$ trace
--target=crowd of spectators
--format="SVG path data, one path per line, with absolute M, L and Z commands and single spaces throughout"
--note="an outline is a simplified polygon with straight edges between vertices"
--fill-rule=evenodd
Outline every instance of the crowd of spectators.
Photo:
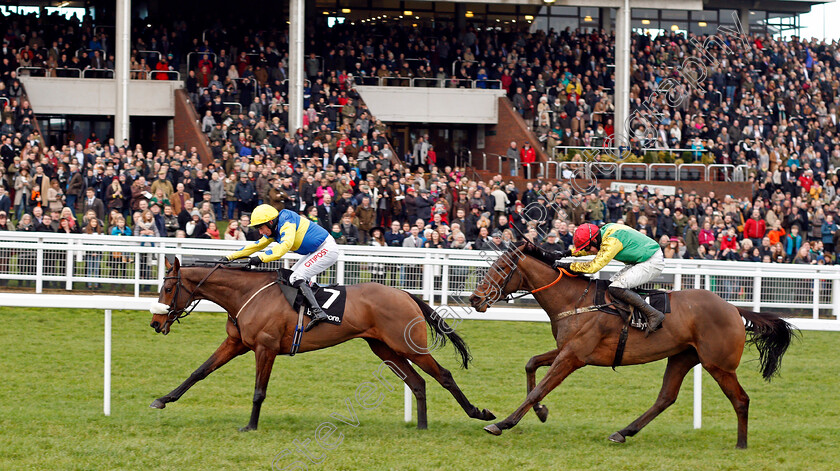
M 569 246 L 574 228 L 584 222 L 623 222 L 659 241 L 667 257 L 817 264 L 836 262 L 837 241 L 838 96 L 837 45 L 752 37 L 746 44 L 730 40 L 731 54 L 713 51 L 723 65 L 708 77 L 710 93 L 694 96 L 676 108 L 665 109 L 662 146 L 682 147 L 696 138 L 706 141 L 716 161 L 748 164 L 747 178 L 757 189 L 749 199 L 681 192 L 671 196 L 646 191 L 577 194 L 563 181 L 532 181 L 522 190 L 498 176 L 488 181 L 477 180 L 464 169 L 436 165 L 434 150 L 423 135 L 398 157 L 383 136 L 388 130 L 373 118 L 352 89 L 357 77 L 449 71 L 453 64 L 463 77 L 500 81 L 525 119 L 549 119 L 549 134 L 539 122 L 534 131 L 546 141 L 598 146 L 613 131 L 609 119 L 613 38 L 599 33 L 522 33 L 468 30 L 460 33 L 446 25 L 427 30 L 384 26 L 367 29 L 344 27 L 319 30 L 318 41 L 310 37 L 306 70 L 309 82 L 304 128 L 292 131 L 286 126 L 284 30 L 278 29 L 210 28 L 205 41 L 184 41 L 189 30 L 180 22 L 173 31 L 151 28 L 137 33 L 137 39 L 159 45 L 170 38 L 168 51 L 179 61 L 189 52 L 207 52 L 188 73 L 187 86 L 206 121 L 213 155 L 200 157 L 195 149 L 143 149 L 96 137 L 48 148 L 31 128 L 32 115 L 26 104 L 9 103 L 2 133 L 0 181 L 0 230 L 253 240 L 259 236 L 248 226 L 250 211 L 261 202 L 298 212 L 327 229 L 340 243 L 483 250 L 504 249 L 524 237 L 551 250 Z M 637 108 L 682 57 L 700 52 L 681 36 L 665 35 L 655 38 L 634 36 L 633 101 Z M 22 49 L 36 35 L 33 29 L 7 31 L 6 39 Z M 3 75 L 3 93 L 11 93 L 17 81 L 13 71 Z M 236 113 L 223 103 L 240 102 L 243 112 Z M 40 37 L 71 30 L 54 27 Z

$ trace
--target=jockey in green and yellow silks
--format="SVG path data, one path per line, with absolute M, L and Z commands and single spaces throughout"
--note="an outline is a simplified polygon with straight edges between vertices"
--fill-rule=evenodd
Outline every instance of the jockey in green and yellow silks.
M 594 254 L 595 258 L 587 262 L 558 263 L 559 267 L 578 273 L 594 273 L 602 269 L 613 259 L 623 262 L 626 266 L 611 277 L 609 291 L 612 296 L 637 308 L 646 316 L 648 326 L 647 331 L 648 335 L 659 327 L 664 319 L 664 314 L 646 303 L 642 297 L 632 289 L 652 280 L 660 274 L 664 267 L 664 257 L 660 246 L 653 240 L 632 228 L 621 224 L 609 223 L 600 228 L 592 224 L 583 224 L 576 229 L 574 237 L 574 250 L 571 255 L 576 257 Z

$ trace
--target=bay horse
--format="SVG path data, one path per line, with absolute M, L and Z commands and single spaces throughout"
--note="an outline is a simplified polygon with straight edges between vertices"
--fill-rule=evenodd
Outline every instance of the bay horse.
M 163 409 L 167 403 L 177 401 L 189 388 L 232 359 L 251 350 L 255 352 L 256 368 L 255 392 L 249 424 L 239 431 L 256 430 L 275 356 L 290 352 L 299 316 L 286 299 L 277 281 L 277 271 L 255 271 L 233 266 L 182 266 L 176 257 L 173 263 L 166 260 L 166 275 L 157 302 L 149 309 L 153 315 L 150 325 L 157 333 L 168 334 L 173 322 L 189 314 L 197 301 L 203 299 L 214 302 L 227 311 L 226 338 L 214 353 L 179 386 L 169 393 L 155 400 L 149 407 Z M 425 323 L 431 327 L 433 345 L 442 346 L 449 339 L 460 356 L 462 367 L 466 368 L 471 358 L 465 342 L 430 306 L 407 292 L 375 283 L 346 286 L 347 292 L 344 317 L 340 325 L 324 324 L 302 336 L 298 352 L 303 353 L 333 346 L 354 338 L 364 338 L 373 352 L 410 387 L 417 401 L 417 428 L 427 429 L 425 381 L 409 364 L 409 360 L 435 379 L 454 396 L 469 417 L 484 420 L 492 420 L 496 417 L 486 409 L 480 410 L 466 398 L 448 371 L 433 358 L 428 347 Z
M 646 339 L 642 331 L 630 329 L 621 365 L 642 364 L 668 358 L 662 386 L 654 405 L 626 427 L 612 434 L 608 439 L 620 443 L 634 435 L 675 401 L 685 375 L 699 362 L 717 382 L 734 407 L 738 423 L 736 448 L 746 448 L 749 398 L 737 379 L 736 371 L 741 359 L 747 332 L 758 351 L 762 375 L 768 381 L 778 372 L 782 357 L 796 333 L 795 329 L 777 314 L 754 312 L 736 307 L 709 291 L 692 289 L 669 293 L 671 309 L 660 329 Z M 512 293 L 522 290 L 530 292 L 549 317 L 557 348 L 529 359 L 526 366 L 527 397 L 518 409 L 502 421 L 486 426 L 485 430 L 495 435 L 515 426 L 532 407 L 543 423 L 549 410 L 539 402 L 570 374 L 585 365 L 612 366 L 624 321 L 617 316 L 600 311 L 571 314 L 576 309 L 595 305 L 595 289 L 589 290 L 590 278 L 582 275 L 578 276 L 553 268 L 554 257 L 529 243 L 523 243 L 501 254 L 470 297 L 471 304 L 479 312 Z M 542 366 L 550 366 L 540 383 L 535 384 L 535 370 Z

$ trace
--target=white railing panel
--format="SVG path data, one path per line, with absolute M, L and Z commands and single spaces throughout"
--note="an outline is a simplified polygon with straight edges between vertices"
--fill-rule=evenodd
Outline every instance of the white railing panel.
M 0 281 L 7 285 L 14 280 L 18 288 L 34 288 L 40 293 L 43 289 L 69 291 L 93 286 L 139 296 L 157 291 L 162 283 L 164 274 L 164 256 L 196 256 L 217 257 L 241 247 L 241 242 L 220 240 L 101 236 L 6 232 L 0 236 Z M 752 309 L 781 309 L 785 315 L 807 316 L 817 319 L 828 314 L 837 320 L 840 316 L 840 266 L 826 266 L 695 260 L 669 259 L 662 275 L 644 287 L 658 289 L 703 288 L 713 291 L 728 302 Z M 317 282 L 351 284 L 373 281 L 409 291 L 431 302 L 466 305 L 468 297 L 486 273 L 497 254 L 462 250 L 420 250 L 405 248 L 358 246 L 339 246 L 339 264 L 320 276 Z M 526 296 L 506 305 L 512 308 L 537 307 L 532 296 Z M 269 266 L 289 268 L 300 256 L 290 253 L 285 259 Z M 621 269 L 622 264 L 612 263 L 596 276 L 603 279 Z

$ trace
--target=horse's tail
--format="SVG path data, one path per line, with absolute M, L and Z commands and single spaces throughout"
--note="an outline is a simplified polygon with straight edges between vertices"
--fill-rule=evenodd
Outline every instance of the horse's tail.
M 420 308 L 428 325 L 429 325 L 432 333 L 432 344 L 437 345 L 444 346 L 448 337 L 461 359 L 461 368 L 468 368 L 469 363 L 472 359 L 468 347 L 463 339 L 455 332 L 454 328 L 450 327 L 442 317 L 429 305 L 414 295 L 407 293 Z
M 739 314 L 746 320 L 746 330 L 751 334 L 747 342 L 753 344 L 758 350 L 762 376 L 765 380 L 769 381 L 778 373 L 782 358 L 792 340 L 797 334 L 797 329 L 783 319 L 778 314 L 770 313 L 759 313 L 738 307 Z

